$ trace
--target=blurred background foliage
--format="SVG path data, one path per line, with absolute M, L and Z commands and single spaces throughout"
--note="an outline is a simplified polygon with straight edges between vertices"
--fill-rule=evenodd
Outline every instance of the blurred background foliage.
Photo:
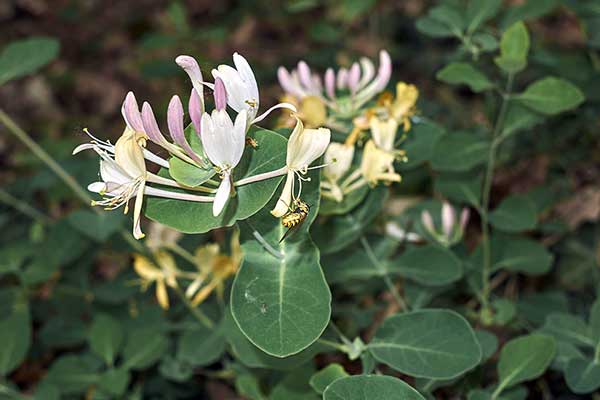
M 278 65 L 290 67 L 302 58 L 321 71 L 334 63 L 347 64 L 362 54 L 373 58 L 382 47 L 390 51 L 394 65 L 394 79 L 413 83 L 420 89 L 419 114 L 456 131 L 468 128 L 489 129 L 497 103 L 493 94 L 477 95 L 465 87 L 458 90 L 437 80 L 436 73 L 447 63 L 496 49 L 483 39 L 474 46 L 445 33 L 427 14 L 436 1 L 416 0 L 182 1 L 146 0 L 124 1 L 80 0 L 5 0 L 0 3 L 1 47 L 15 40 L 34 36 L 52 38 L 46 50 L 59 56 L 44 70 L 0 85 L 0 109 L 16 121 L 79 182 L 91 182 L 97 173 L 97 159 L 71 156 L 72 149 L 84 139 L 82 127 L 101 137 L 116 139 L 123 130 L 120 105 L 128 90 L 155 105 L 159 121 L 164 121 L 167 102 L 172 94 L 187 94 L 189 83 L 173 59 L 180 54 L 195 55 L 205 73 L 238 51 L 252 63 L 266 105 L 282 95 L 275 78 Z M 130 369 L 138 374 L 129 387 L 128 398 L 195 398 L 204 392 L 212 398 L 233 398 L 232 388 L 217 379 L 201 385 L 194 381 L 193 366 L 165 357 L 157 371 L 145 372 L 169 347 L 190 346 L 200 355 L 207 337 L 197 332 L 199 342 L 167 342 L 166 334 L 190 329 L 186 308 L 178 304 L 168 320 L 150 297 L 141 293 L 130 264 L 131 245 L 119 231 L 128 224 L 120 213 L 97 215 L 83 206 L 72 190 L 2 126 L 0 130 L 0 271 L 2 282 L 0 315 L 12 315 L 0 323 L 2 346 L 13 343 L 13 352 L 0 358 L 0 372 L 9 378 L 0 389 L 8 398 L 24 398 L 18 392 L 37 394 L 40 399 L 57 399 L 56 386 L 75 398 L 102 374 L 99 361 L 86 353 L 91 323 L 106 313 L 120 317 L 121 346 Z M 560 216 L 562 221 L 540 225 L 539 234 L 555 250 L 557 267 L 547 275 L 508 282 L 507 293 L 519 286 L 521 324 L 539 326 L 549 311 L 566 310 L 567 301 L 583 312 L 596 296 L 600 258 L 597 221 L 600 216 L 600 5 L 594 0 L 507 0 L 498 20 L 498 31 L 518 20 L 526 20 L 532 40 L 528 69 L 519 77 L 522 87 L 542 75 L 555 75 L 572 81 L 585 93 L 586 103 L 573 113 L 549 119 L 507 142 L 499 157 L 501 166 L 494 180 L 492 202 L 510 193 L 533 193 L 540 210 Z M 395 190 L 400 195 L 431 194 L 430 170 L 411 167 L 410 162 L 404 168 L 404 183 Z M 125 378 L 115 373 L 99 391 L 86 391 L 86 398 L 103 398 Z M 183 245 L 196 246 L 209 239 L 209 235 L 185 237 Z M 238 379 L 238 391 L 248 394 L 252 384 Z M 207 314 L 221 306 L 213 300 L 205 305 Z M 255 365 L 264 366 L 264 361 L 245 354 Z M 199 368 L 207 368 L 215 360 L 207 357 Z M 223 241 L 223 232 L 216 231 L 211 238 Z M 139 355 L 140 347 L 154 352 Z M 19 307 L 30 309 L 31 313 L 19 313 Z M 203 376 L 211 376 L 211 369 L 201 371 Z M 276 382 L 283 374 L 266 378 Z

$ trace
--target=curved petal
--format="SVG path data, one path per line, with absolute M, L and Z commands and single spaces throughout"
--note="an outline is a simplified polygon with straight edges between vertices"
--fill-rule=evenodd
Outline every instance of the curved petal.
M 271 212 L 272 215 L 279 218 L 286 214 L 289 210 L 292 199 L 292 193 L 294 177 L 294 171 L 288 171 L 286 181 L 284 187 L 275 207 Z
M 233 143 L 232 148 L 232 152 L 231 167 L 234 168 L 239 162 L 243 154 L 245 147 L 245 141 L 247 126 L 247 115 L 245 110 L 244 110 L 238 114 L 235 120 L 233 129 L 232 134 Z
M 121 111 L 124 119 L 128 127 L 132 130 L 140 132 L 144 131 L 142 120 L 140 113 L 138 104 L 134 94 L 132 91 L 128 92 L 122 105 Z
M 214 199 L 213 206 L 213 216 L 217 216 L 221 214 L 227 203 L 229 199 L 231 191 L 231 178 L 229 174 L 225 174 L 222 181 L 218 188 Z
M 236 52 L 233 56 L 234 64 L 240 76 L 248 88 L 251 95 L 253 97 L 258 101 L 259 97 L 258 85 L 254 74 L 249 64 L 245 58 Z
M 295 113 L 297 111 L 296 107 L 292 104 L 288 103 L 280 103 L 278 104 L 273 106 L 251 121 L 250 124 L 254 124 L 259 122 L 266 118 L 273 110 L 283 108 L 288 109 Z
M 201 122 L 203 131 L 201 137 L 202 144 L 205 151 L 208 157 L 213 164 L 219 166 L 223 164 L 223 158 L 221 153 L 220 144 L 217 140 L 218 139 L 215 125 L 212 118 L 208 113 L 203 113 Z
M 199 97 L 200 103 L 200 113 L 204 113 L 204 95 L 203 84 L 204 84 L 202 75 L 201 70 L 197 62 L 193 57 L 185 55 L 179 55 L 175 60 L 178 65 L 187 73 L 191 81 L 193 86 L 197 93 Z

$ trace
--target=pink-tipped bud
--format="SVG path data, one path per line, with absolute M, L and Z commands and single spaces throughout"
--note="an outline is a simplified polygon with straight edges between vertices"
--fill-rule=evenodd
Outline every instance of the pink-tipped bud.
M 161 145 L 165 143 L 166 141 L 160 130 L 156 120 L 152 109 L 149 103 L 144 102 L 142 108 L 142 119 L 144 130 L 150 140 L 157 144 Z
M 142 132 L 144 131 L 142 120 L 137 101 L 133 92 L 128 92 L 122 105 L 121 111 L 124 119 L 129 128 L 135 131 Z
M 460 226 L 462 231 L 464 231 L 468 222 L 470 215 L 470 211 L 469 209 L 465 207 L 462 211 L 460 217 Z
M 442 225 L 443 231 L 446 237 L 450 237 L 452 234 L 456 220 L 455 212 L 452 206 L 448 203 L 444 201 L 442 208 Z
M 432 216 L 431 215 L 428 210 L 423 210 L 421 214 L 421 222 L 425 228 L 425 229 L 431 233 L 435 233 L 435 228 Z
M 198 63 L 193 57 L 185 55 L 179 55 L 175 60 L 178 65 L 187 73 L 191 81 L 193 86 L 196 90 L 200 99 L 201 107 L 202 112 L 204 112 L 204 90 L 202 73 Z
M 358 85 L 360 81 L 360 77 L 361 73 L 360 67 L 358 63 L 354 63 L 350 69 L 348 77 L 348 85 L 350 89 L 353 93 L 358 89 Z
M 202 109 L 202 105 L 201 100 L 196 90 L 192 89 L 188 106 L 188 109 L 191 120 L 195 130 L 200 138 L 201 132 L 201 125 Z
M 384 90 L 388 83 L 391 77 L 392 71 L 392 63 L 391 58 L 389 54 L 386 50 L 381 50 L 379 55 L 380 61 L 377 77 L 377 82 L 378 90 Z
M 298 64 L 298 73 L 300 81 L 303 86 L 310 91 L 313 87 L 313 85 L 310 68 L 309 67 L 307 63 L 301 60 Z
M 287 69 L 282 66 L 280 66 L 277 71 L 277 75 L 280 85 L 284 91 L 295 96 L 299 96 L 298 89 L 297 91 L 296 85 L 293 84 L 291 76 Z
M 199 163 L 203 164 L 202 160 L 193 150 L 188 143 L 185 137 L 183 122 L 184 112 L 182 103 L 179 97 L 175 94 L 172 98 L 169 104 L 167 114 L 167 122 L 169 131 L 175 143 L 181 147 L 190 158 Z
M 215 83 L 214 96 L 215 106 L 217 110 L 224 110 L 227 105 L 227 95 L 226 91 L 225 86 L 221 78 L 216 78 Z
M 324 79 L 325 81 L 325 89 L 328 97 L 332 99 L 336 98 L 335 97 L 335 84 L 336 86 L 335 77 L 335 73 L 332 68 L 328 68 L 325 73 Z
M 344 89 L 347 87 L 348 75 L 348 71 L 346 68 L 342 68 L 338 71 L 337 76 L 337 89 L 340 90 Z

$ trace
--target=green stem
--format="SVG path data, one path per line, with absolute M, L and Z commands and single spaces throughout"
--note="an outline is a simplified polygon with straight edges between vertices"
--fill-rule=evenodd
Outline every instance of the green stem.
M 197 267 L 197 261 L 191 253 L 176 243 L 173 243 L 166 246 L 166 247 L 171 250 L 176 254 L 180 256 L 187 261 L 193 265 Z
M 75 192 L 78 197 L 86 203 L 91 203 L 92 199 L 89 195 L 67 171 L 61 166 L 40 146 L 1 109 L 0 110 L 0 122 L 5 125 L 7 129 L 32 151 L 31 152 L 41 160 Z
M 331 347 L 339 351 L 346 353 L 347 351 L 346 347 L 342 344 L 332 341 L 325 339 L 318 339 L 317 342 L 326 346 Z
M 493 130 L 492 135 L 482 193 L 482 203 L 479 209 L 481 218 L 483 257 L 481 308 L 483 313 L 487 313 L 489 307 L 490 287 L 491 263 L 491 250 L 488 213 L 490 197 L 496 158 L 497 149 L 500 143 L 497 139 L 502 130 L 507 111 L 514 78 L 514 74 L 509 74 L 507 81 L 505 92 L 502 98 L 502 104 Z
M 50 223 L 52 219 L 28 204 L 11 195 L 10 193 L 0 188 L 0 201 L 10 206 L 19 211 L 23 214 L 33 219 L 37 222 L 41 224 L 45 224 Z
M 387 273 L 387 269 L 380 263 L 373 251 L 368 241 L 364 235 L 361 235 L 360 241 L 367 254 L 368 257 L 380 276 L 381 276 L 385 284 L 396 301 L 401 310 L 403 311 L 407 310 L 407 306 L 405 302 L 390 278 Z
M 596 347 L 595 352 L 594 363 L 600 363 L 600 343 L 598 343 Z
M 181 300 L 195 318 L 201 323 L 209 329 L 214 329 L 215 323 L 198 308 L 193 306 L 189 300 L 181 290 L 179 287 L 173 288 Z

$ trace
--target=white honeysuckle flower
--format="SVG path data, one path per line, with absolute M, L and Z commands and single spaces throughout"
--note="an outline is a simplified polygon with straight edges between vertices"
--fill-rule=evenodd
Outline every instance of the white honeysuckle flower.
M 236 52 L 233 56 L 235 68 L 228 65 L 223 64 L 212 70 L 212 74 L 215 79 L 219 78 L 223 81 L 227 95 L 227 104 L 234 110 L 239 113 L 244 110 L 247 114 L 247 127 L 262 120 L 274 110 L 280 108 L 286 108 L 296 112 L 296 108 L 292 104 L 286 103 L 280 103 L 270 108 L 258 117 L 257 116 L 260 104 L 258 85 L 251 67 L 245 58 Z
M 344 187 L 337 182 L 347 174 L 351 166 L 354 155 L 354 146 L 345 144 L 332 142 L 329 145 L 325 153 L 324 159 L 325 165 L 323 173 L 325 180 L 320 183 L 323 190 L 323 195 L 332 199 L 338 202 L 342 202 L 344 195 Z
M 282 217 L 288 210 L 292 203 L 292 198 L 296 199 L 300 197 L 302 188 L 302 181 L 308 179 L 301 176 L 308 172 L 310 164 L 312 163 L 324 154 L 330 142 L 331 136 L 330 130 L 325 128 L 311 129 L 305 129 L 300 119 L 296 118 L 297 122 L 295 127 L 289 138 L 287 146 L 286 165 L 287 178 L 281 195 L 275 207 L 270 213 L 276 217 Z M 297 196 L 294 193 L 294 182 L 297 175 L 299 182 L 299 188 Z
M 375 186 L 379 181 L 388 184 L 392 182 L 401 182 L 401 176 L 395 172 L 393 165 L 395 158 L 392 154 L 378 148 L 372 140 L 369 140 L 364 147 L 360 170 L 363 177 L 369 185 Z
M 432 216 L 428 210 L 423 210 L 421 214 L 421 224 L 430 235 L 440 244 L 447 247 L 451 246 L 457 243 L 462 237 L 470 216 L 470 210 L 466 207 L 462 209 L 459 220 L 456 219 L 456 210 L 448 202 L 444 201 L 442 205 L 440 216 L 441 222 L 441 230 L 437 228 Z
M 233 170 L 237 165 L 241 159 L 245 145 L 245 139 L 247 120 L 247 114 L 245 110 L 241 110 L 237 116 L 234 123 L 224 109 L 219 110 L 213 110 L 212 114 L 204 113 L 202 117 L 202 133 L 201 138 L 203 146 L 208 158 L 216 167 L 221 176 L 222 181 L 218 188 L 213 205 L 213 215 L 218 216 L 222 211 L 227 203 L 231 193 L 232 187 L 231 177 Z
M 323 77 L 324 85 L 318 74 L 313 74 L 306 62 L 300 61 L 296 69 L 289 71 L 283 67 L 278 68 L 278 78 L 281 86 L 287 93 L 299 99 L 311 96 L 317 96 L 330 108 L 336 113 L 345 118 L 354 116 L 362 106 L 384 90 L 390 80 L 392 69 L 391 59 L 387 51 L 381 50 L 379 54 L 379 68 L 376 75 L 374 63 L 367 58 L 361 58 L 360 63 L 354 62 L 350 68 L 340 68 L 336 74 L 332 68 L 327 69 Z

